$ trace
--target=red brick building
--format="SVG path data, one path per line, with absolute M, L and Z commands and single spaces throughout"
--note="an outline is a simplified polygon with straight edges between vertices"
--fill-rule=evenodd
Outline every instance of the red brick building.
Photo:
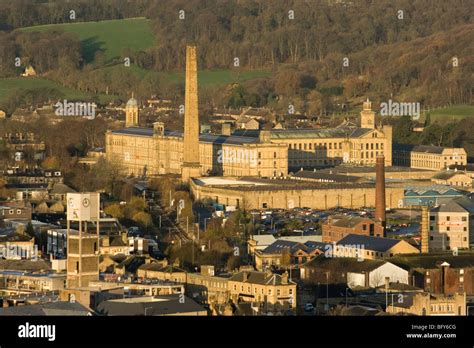
M 346 216 L 342 217 L 330 217 L 322 226 L 322 242 L 328 243 L 333 242 L 337 242 L 343 238 L 350 234 L 355 234 L 379 237 L 384 237 L 384 229 L 382 225 L 369 218 L 363 217 Z

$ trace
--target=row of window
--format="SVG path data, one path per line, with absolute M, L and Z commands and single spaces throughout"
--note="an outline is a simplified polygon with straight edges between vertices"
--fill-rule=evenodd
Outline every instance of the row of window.
M 273 293 L 272 288 L 269 288 L 267 292 L 267 293 L 270 297 Z M 277 293 L 276 291 L 277 296 L 280 296 L 281 294 L 281 289 L 277 289 Z M 247 286 L 247 293 L 251 293 L 251 287 L 249 286 Z M 291 287 L 289 290 L 289 295 L 293 295 L 293 290 Z M 233 289 L 235 291 L 237 291 L 237 285 L 234 284 Z M 264 288 L 261 288 L 260 291 L 263 296 L 264 293 Z M 257 289 L 255 286 L 254 290 L 254 294 L 257 294 Z M 240 290 L 241 290 L 242 293 L 244 290 L 244 286 L 242 285 Z

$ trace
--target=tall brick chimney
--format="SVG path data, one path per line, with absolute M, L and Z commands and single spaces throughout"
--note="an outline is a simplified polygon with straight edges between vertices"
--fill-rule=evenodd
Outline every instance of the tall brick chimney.
M 376 221 L 382 224 L 385 229 L 386 223 L 386 215 L 385 211 L 386 207 L 385 192 L 385 159 L 384 155 L 378 155 L 376 158 L 376 185 L 375 208 L 375 217 Z
M 424 253 L 428 253 L 429 251 L 429 210 L 428 206 L 422 206 L 421 219 L 421 252 Z

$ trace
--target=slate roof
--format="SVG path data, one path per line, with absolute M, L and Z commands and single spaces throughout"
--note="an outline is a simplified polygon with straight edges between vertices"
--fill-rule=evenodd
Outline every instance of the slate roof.
M 38 304 L 0 308 L 0 316 L 71 316 L 86 316 L 91 314 L 92 312 L 78 302 L 73 303 L 65 301 L 59 301 L 57 302 L 50 302 Z
M 248 137 L 232 135 L 231 136 L 208 134 L 199 134 L 199 141 L 204 143 L 221 144 L 230 144 L 235 145 L 252 144 L 259 143 L 259 139 L 254 137 Z M 127 128 L 116 130 L 111 132 L 117 134 L 122 134 L 136 136 L 152 137 L 154 133 L 154 130 L 150 128 L 133 127 L 131 128 Z M 183 138 L 183 132 L 165 130 L 165 136 L 176 137 Z
M 51 263 L 42 259 L 37 259 L 36 261 L 30 260 L 4 260 L 0 259 L 0 270 L 26 271 L 47 271 L 51 270 Z
M 255 284 L 265 285 L 269 284 L 274 285 L 282 285 L 282 276 L 278 274 L 268 272 L 250 271 L 241 271 L 231 276 L 229 279 L 231 281 L 243 282 Z M 288 284 L 294 284 L 294 282 L 288 280 Z M 244 276 L 247 276 L 247 278 L 244 282 Z
M 365 217 L 351 216 L 345 216 L 333 222 L 332 225 L 341 227 L 352 228 L 359 224 L 360 223 L 367 221 L 368 222 L 374 222 L 370 219 Z
M 467 197 L 463 196 L 455 199 L 450 200 L 445 203 L 443 203 L 436 207 L 430 210 L 433 212 L 459 212 L 463 213 L 467 212 L 470 213 L 474 213 L 474 201 Z
M 417 268 L 428 269 L 439 269 L 440 264 L 444 262 L 449 263 L 451 268 L 474 268 L 474 253 L 467 253 L 465 254 L 461 253 L 455 256 L 450 253 L 444 253 L 442 254 L 431 254 L 423 255 L 425 254 L 415 255 L 397 255 L 391 258 L 390 262 L 401 267 L 405 269 L 413 269 Z
M 276 241 L 261 251 L 262 253 L 269 254 L 275 254 L 282 253 L 286 251 L 293 253 L 300 249 L 308 253 L 318 249 L 322 251 L 326 245 L 326 243 L 322 243 L 318 242 L 310 241 L 303 243 L 296 242 L 284 240 L 276 240 Z
M 336 128 L 326 128 L 304 129 L 274 129 L 269 132 L 270 139 L 278 139 L 301 138 L 309 138 L 313 139 L 324 138 L 357 138 L 362 136 L 373 131 L 373 129 L 354 127 L 340 127 Z
M 361 261 L 356 258 L 341 257 L 341 258 L 326 257 L 325 255 L 319 255 L 308 262 L 303 266 L 306 268 L 311 268 L 324 270 L 328 269 L 332 270 L 336 270 L 344 272 L 350 272 L 359 273 L 363 272 L 372 271 L 388 262 L 383 260 L 369 259 L 365 259 Z
M 401 242 L 401 240 L 388 238 L 376 237 L 361 235 L 353 234 L 349 234 L 336 243 L 338 245 L 363 245 L 366 250 L 371 250 L 379 252 L 385 252 L 396 245 Z

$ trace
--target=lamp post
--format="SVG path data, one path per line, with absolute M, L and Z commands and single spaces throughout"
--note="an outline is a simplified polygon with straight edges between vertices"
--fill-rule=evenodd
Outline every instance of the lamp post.
M 326 273 L 326 312 L 330 311 L 329 310 L 329 302 L 328 297 L 329 299 L 328 292 L 329 276 L 329 271 L 324 273 Z

